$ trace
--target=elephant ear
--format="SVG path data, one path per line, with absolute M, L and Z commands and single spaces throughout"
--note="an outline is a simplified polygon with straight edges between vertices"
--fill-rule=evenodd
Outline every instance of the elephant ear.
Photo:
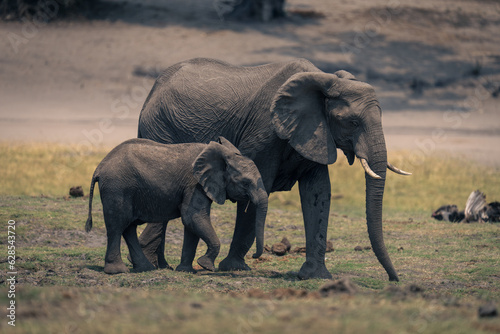
M 222 146 L 230 151 L 230 152 L 241 155 L 241 153 L 230 141 L 225 138 L 221 136 L 218 139 L 218 141 Z
M 267 200 L 267 195 L 261 175 L 258 168 L 250 158 L 244 156 L 233 144 L 223 137 L 219 137 L 219 142 L 221 145 L 221 154 L 223 155 L 226 165 L 227 186 L 232 185 L 232 191 L 227 191 L 228 198 L 234 200 L 241 200 L 245 195 L 254 203 L 261 203 L 264 193 Z M 244 190 L 244 194 L 243 192 L 236 193 L 237 189 L 239 191 Z M 230 196 L 238 196 L 233 199 Z M 234 185 L 238 185 L 235 190 Z
M 226 164 L 221 152 L 221 144 L 214 142 L 210 142 L 204 150 L 198 155 L 193 164 L 193 174 L 195 178 L 201 185 L 209 198 L 219 204 L 224 204 L 226 197 L 226 185 L 225 176 Z
M 334 75 L 342 79 L 357 80 L 354 75 L 349 72 L 348 72 L 344 70 L 340 70 L 336 72 L 335 71 Z
M 272 118 L 272 123 L 277 134 L 281 139 L 288 140 L 290 145 L 300 154 L 307 159 L 322 164 L 333 164 L 337 158 L 336 145 L 329 127 L 325 107 L 325 98 L 336 98 L 339 94 L 336 88 L 339 80 L 338 76 L 321 72 L 304 72 L 295 74 L 288 79 L 280 88 L 275 95 L 271 108 Z

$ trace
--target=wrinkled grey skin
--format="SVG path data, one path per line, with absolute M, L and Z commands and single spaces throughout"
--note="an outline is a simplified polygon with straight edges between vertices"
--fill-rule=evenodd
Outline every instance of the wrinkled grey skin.
M 222 205 L 226 199 L 246 202 L 250 201 L 258 208 L 255 221 L 257 232 L 257 251 L 253 257 L 259 257 L 263 250 L 263 231 L 266 217 L 268 196 L 257 168 L 251 160 L 245 157 L 227 140 L 220 138 L 220 143 L 211 142 L 207 145 L 198 143 L 166 145 L 143 139 L 132 139 L 121 144 L 112 150 L 102 161 L 95 170 L 90 189 L 89 214 L 86 226 L 87 233 L 92 229 L 92 201 L 95 182 L 99 182 L 99 186 L 107 235 L 107 246 L 104 271 L 109 274 L 129 272 L 120 255 L 121 236 L 124 235 L 135 271 L 148 271 L 156 268 L 145 256 L 138 241 L 136 230 L 137 225 L 146 222 L 154 222 L 164 230 L 168 221 L 181 216 L 184 227 L 184 240 L 181 263 L 176 270 L 195 272 L 192 266 L 199 238 L 205 241 L 208 248 L 206 254 L 197 260 L 200 265 L 209 270 L 215 270 L 214 261 L 219 252 L 220 242 L 210 222 L 210 208 L 213 200 Z
M 366 175 L 366 209 L 368 233 L 375 254 L 393 282 L 399 279 L 385 247 L 382 229 L 382 204 L 387 164 L 387 154 L 381 120 L 381 111 L 373 87 L 357 80 L 348 72 L 324 73 L 308 61 L 302 59 L 253 67 L 239 67 L 215 60 L 205 59 L 193 59 L 172 66 L 159 76 L 142 109 L 139 121 L 138 136 L 163 143 L 204 142 L 223 136 L 233 143 L 243 154 L 253 160 L 259 169 L 267 192 L 290 190 L 298 180 L 306 235 L 306 260 L 299 272 L 299 278 L 332 278 L 324 263 L 331 193 L 328 166 L 337 160 L 337 147 L 344 152 L 351 165 L 356 157 L 366 159 L 372 170 L 382 178 L 376 179 Z M 243 258 L 250 248 L 255 237 L 254 224 L 248 223 L 255 219 L 255 207 L 251 205 L 248 211 L 244 211 L 246 202 L 238 202 L 237 221 L 229 254 L 219 265 L 219 270 L 249 270 Z M 149 224 L 141 236 L 141 244 L 146 248 L 161 236 L 161 229 Z M 156 252 L 160 260 L 164 257 L 158 250 L 149 248 L 149 254 Z

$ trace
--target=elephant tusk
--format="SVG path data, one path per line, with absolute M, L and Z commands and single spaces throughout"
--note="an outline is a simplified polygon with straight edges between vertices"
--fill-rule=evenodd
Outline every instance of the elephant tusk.
M 246 214 L 250 203 L 250 201 L 248 201 L 245 209 L 244 211 Z
M 380 179 L 383 177 L 381 177 L 374 172 L 372 171 L 367 162 L 366 159 L 362 158 L 360 158 L 360 160 L 361 164 L 365 171 L 368 175 L 375 179 Z
M 388 169 L 392 171 L 397 174 L 404 175 L 412 175 L 412 173 L 401 170 L 398 168 L 394 166 L 388 162 L 387 165 Z

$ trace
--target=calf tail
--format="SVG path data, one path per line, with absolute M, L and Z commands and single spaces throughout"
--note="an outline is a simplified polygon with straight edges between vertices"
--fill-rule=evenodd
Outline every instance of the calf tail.
M 91 182 L 91 183 L 89 195 L 89 209 L 88 218 L 86 222 L 85 229 L 87 233 L 91 231 L 93 222 L 92 221 L 92 205 L 93 195 L 95 184 L 95 183 L 99 181 L 99 177 L 95 171 Z

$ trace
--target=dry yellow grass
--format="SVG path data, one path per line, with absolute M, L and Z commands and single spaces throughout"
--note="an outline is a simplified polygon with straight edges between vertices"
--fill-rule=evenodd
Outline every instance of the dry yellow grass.
M 90 149 L 85 146 L 41 143 L 25 143 L 21 144 L 1 143 L 0 148 L 0 191 L 0 195 L 25 195 L 36 196 L 40 195 L 57 196 L 67 195 L 70 187 L 79 185 L 83 186 L 87 194 L 94 169 L 110 149 L 102 147 L 98 147 Z
M 462 159 L 439 156 L 426 156 L 417 163 L 406 160 L 411 156 L 411 152 L 404 151 L 390 152 L 389 159 L 393 164 L 405 170 L 413 172 L 413 176 L 402 176 L 388 172 L 384 197 L 384 204 L 385 212 L 395 218 L 407 218 L 416 214 L 429 213 L 443 204 L 456 204 L 460 210 L 464 208 L 466 200 L 472 191 L 479 189 L 487 195 L 487 201 L 500 200 L 500 169 L 479 165 Z M 356 161 L 351 167 L 343 157 L 339 157 L 338 161 L 330 167 L 330 172 L 332 187 L 332 211 L 341 214 L 349 214 L 359 216 L 364 216 L 365 184 L 364 172 Z M 300 208 L 300 203 L 297 185 L 291 192 L 273 194 L 271 198 L 271 206 L 290 209 Z
M 486 193 L 489 201 L 500 200 L 500 196 L 495 197 L 500 186 L 500 169 L 482 166 L 463 160 L 428 155 L 418 162 L 406 160 L 411 156 L 411 152 L 391 152 L 389 158 L 394 164 L 413 173 L 409 178 L 388 172 L 384 202 L 386 213 L 401 218 L 435 209 L 444 204 L 457 204 L 462 210 L 469 194 L 474 190 L 479 189 Z M 97 147 L 90 149 L 86 146 L 40 143 L 24 144 L 0 143 L 0 195 L 62 196 L 67 195 L 70 187 L 79 185 L 83 186 L 86 195 L 94 169 L 111 148 L 107 147 Z M 338 162 L 330 166 L 333 200 L 332 210 L 337 213 L 363 216 L 365 189 L 364 173 L 357 162 L 351 167 L 343 157 L 339 156 Z M 294 210 L 300 210 L 300 203 L 297 185 L 292 191 L 272 194 L 270 201 L 271 207 Z

